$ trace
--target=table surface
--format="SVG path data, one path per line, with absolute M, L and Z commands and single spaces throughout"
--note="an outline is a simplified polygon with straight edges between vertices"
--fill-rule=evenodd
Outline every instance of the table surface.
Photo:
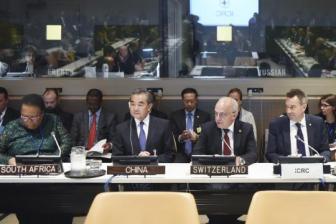
M 33 184 L 44 183 L 104 183 L 108 182 L 118 184 L 129 183 L 318 183 L 322 180 L 316 178 L 310 179 L 284 179 L 277 175 L 272 174 L 273 170 L 273 164 L 269 163 L 256 163 L 249 166 L 249 171 L 254 170 L 263 170 L 262 173 L 251 172 L 247 175 L 216 176 L 210 177 L 206 175 L 190 175 L 190 163 L 167 163 L 165 164 L 159 164 L 166 166 L 166 173 L 158 175 L 149 175 L 145 176 L 141 175 L 119 175 L 112 177 L 112 175 L 108 175 L 92 178 L 69 178 L 65 177 L 64 173 L 54 176 L 38 176 L 34 175 L 26 176 L 0 176 L 0 183 L 31 183 Z M 329 183 L 336 183 L 336 176 L 329 174 L 324 174 L 324 182 Z M 63 166 L 65 172 L 70 170 L 70 163 L 64 163 Z M 106 167 L 112 165 L 111 163 L 103 163 L 102 168 L 106 170 Z M 336 165 L 336 161 L 328 164 L 330 164 L 332 168 Z

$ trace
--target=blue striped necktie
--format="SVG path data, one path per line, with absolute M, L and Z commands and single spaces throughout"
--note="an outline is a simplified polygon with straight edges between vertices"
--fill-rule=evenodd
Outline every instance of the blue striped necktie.
M 146 150 L 146 137 L 144 129 L 143 130 L 144 123 L 142 120 L 140 123 L 140 132 L 139 136 L 140 150 L 142 151 Z
M 303 155 L 301 156 L 306 156 L 304 141 L 303 132 L 302 134 L 301 124 L 299 123 L 294 124 L 297 126 L 297 134 L 298 138 L 296 139 L 297 143 L 296 141 L 298 153 L 299 154 Z
M 186 129 L 189 130 L 193 130 L 192 114 L 193 113 L 189 112 L 188 111 L 187 116 Z M 190 155 L 192 151 L 192 141 L 190 140 L 186 140 L 185 143 L 185 153 L 188 155 Z

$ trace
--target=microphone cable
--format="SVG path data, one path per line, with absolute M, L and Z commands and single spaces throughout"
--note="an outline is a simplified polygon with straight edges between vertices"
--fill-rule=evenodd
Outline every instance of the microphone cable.
M 104 184 L 104 192 L 109 192 L 110 191 L 109 186 L 110 183 L 112 183 L 112 179 L 118 175 L 112 175 L 112 176 L 108 178 L 106 182 Z

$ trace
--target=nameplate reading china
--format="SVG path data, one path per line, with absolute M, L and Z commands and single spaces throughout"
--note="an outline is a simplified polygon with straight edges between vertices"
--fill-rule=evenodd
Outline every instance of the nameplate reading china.
M 322 178 L 323 176 L 323 164 L 321 163 L 302 163 L 298 164 L 281 164 L 281 178 L 286 179 L 305 179 L 318 178 Z
M 151 165 L 120 165 L 116 166 L 108 166 L 107 169 L 107 174 L 120 175 L 150 175 L 161 174 L 165 174 L 165 166 Z
M 244 174 L 248 174 L 248 166 L 244 166 L 226 165 L 192 165 L 191 168 L 190 173 L 192 174 L 207 175 L 211 176 L 220 175 L 227 175 Z
M 14 166 L 8 165 L 0 166 L 0 175 L 53 175 L 57 174 L 62 173 L 62 169 L 60 165 L 58 164 L 38 164 L 34 165 L 20 165 Z

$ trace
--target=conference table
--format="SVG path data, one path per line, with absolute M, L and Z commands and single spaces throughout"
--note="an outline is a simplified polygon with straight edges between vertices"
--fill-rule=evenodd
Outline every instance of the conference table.
M 24 212 L 70 214 L 75 216 L 86 214 L 95 196 L 99 193 L 106 191 L 104 187 L 109 186 L 110 191 L 115 191 L 122 190 L 124 185 L 147 183 L 163 186 L 166 191 L 168 186 L 170 191 L 184 191 L 191 192 L 195 197 L 198 208 L 200 214 L 243 214 L 247 212 L 253 194 L 258 190 L 273 189 L 275 184 L 308 183 L 319 185 L 321 181 L 319 178 L 305 179 L 284 179 L 272 173 L 273 168 L 273 164 L 267 163 L 257 163 L 249 166 L 249 174 L 243 175 L 219 176 L 196 175 L 190 174 L 190 163 L 168 163 L 159 165 L 164 165 L 166 170 L 165 174 L 149 175 L 145 176 L 141 175 L 118 175 L 114 176 L 106 174 L 102 176 L 93 178 L 67 178 L 63 173 L 58 175 L 48 176 L 0 176 L 0 213 L 14 213 L 19 211 Z M 214 184 L 218 183 L 236 186 L 246 186 L 242 188 L 232 188 L 228 190 L 206 190 L 196 188 L 200 185 Z M 331 174 L 324 174 L 323 182 L 333 185 L 336 181 L 336 177 Z M 64 171 L 70 170 L 70 163 L 63 163 Z M 103 163 L 102 169 L 105 169 L 112 164 L 107 163 Z M 336 163 L 331 163 L 331 167 L 335 167 Z

